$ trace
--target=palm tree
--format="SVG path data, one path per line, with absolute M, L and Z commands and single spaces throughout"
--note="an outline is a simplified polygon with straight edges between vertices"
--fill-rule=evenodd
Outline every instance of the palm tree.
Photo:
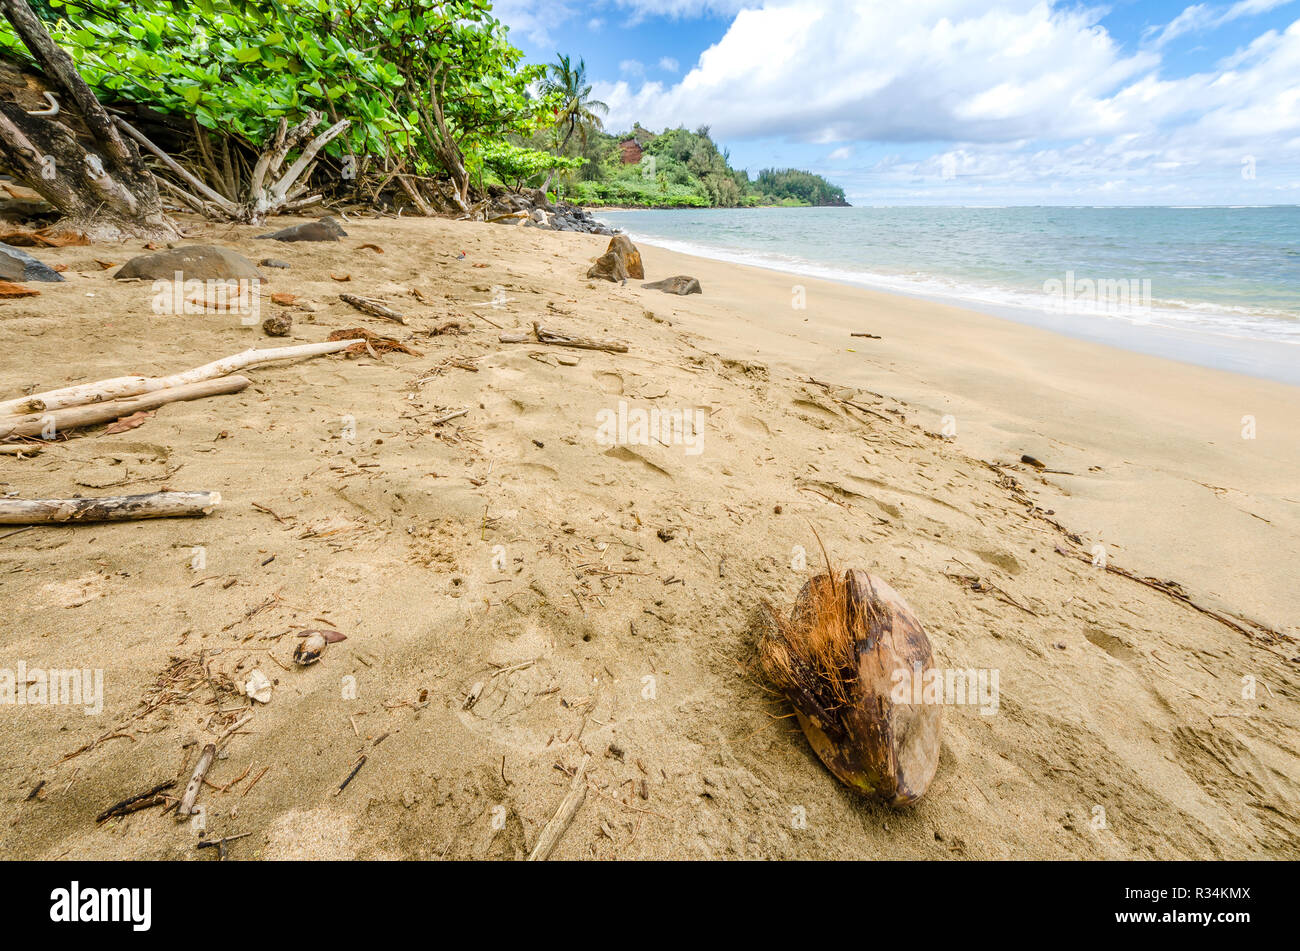
M 555 130 L 557 134 L 564 129 L 563 139 L 558 143 L 557 152 L 562 155 L 576 130 L 585 148 L 589 130 L 603 130 L 602 117 L 608 114 L 608 105 L 591 97 L 593 86 L 587 80 L 584 60 L 580 59 L 576 66 L 572 65 L 570 56 L 557 54 L 557 62 L 546 65 L 547 73 L 542 83 L 542 91 L 548 95 L 558 95 L 561 100 L 556 112 Z M 549 184 L 553 172 L 548 174 L 542 188 L 544 193 Z

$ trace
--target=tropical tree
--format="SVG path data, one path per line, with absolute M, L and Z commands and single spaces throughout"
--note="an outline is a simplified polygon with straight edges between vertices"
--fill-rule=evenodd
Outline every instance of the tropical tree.
M 32 113 L 11 102 L 0 102 L 0 162 L 70 219 L 97 233 L 127 233 L 167 238 L 179 233 L 164 212 L 158 190 L 138 151 L 79 74 L 70 57 L 54 40 L 26 0 L 0 0 L 0 11 L 14 32 L 15 40 L 43 71 L 65 102 L 74 105 L 90 135 L 91 149 L 79 142 L 66 125 L 52 118 L 60 112 L 59 100 L 50 98 L 51 108 Z
M 543 92 L 559 96 L 560 102 L 556 115 L 555 128 L 565 130 L 563 139 L 558 145 L 562 153 L 576 130 L 579 134 L 581 142 L 585 145 L 589 129 L 594 129 L 598 131 L 603 129 L 602 117 L 608 114 L 608 105 L 602 101 L 591 98 L 593 87 L 587 80 L 585 61 L 581 58 L 574 67 L 569 56 L 557 54 L 558 62 L 546 65 L 547 74 L 543 84 Z
M 576 131 L 582 144 L 586 147 L 589 130 L 603 130 L 602 117 L 608 114 L 608 104 L 592 98 L 593 86 L 588 82 L 584 60 L 580 58 L 576 66 L 572 64 L 571 57 L 557 53 L 557 62 L 547 65 L 542 87 L 543 94 L 558 100 L 554 128 L 557 135 L 563 130 L 563 138 L 558 142 L 557 152 L 562 155 Z M 548 173 L 542 188 L 544 192 L 548 186 L 554 171 Z

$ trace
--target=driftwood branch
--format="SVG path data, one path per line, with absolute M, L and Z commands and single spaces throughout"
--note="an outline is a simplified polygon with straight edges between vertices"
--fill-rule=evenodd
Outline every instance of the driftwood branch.
M 221 377 L 245 369 L 273 362 L 315 356 L 344 350 L 352 341 L 329 341 L 281 348 L 250 349 L 195 368 L 165 377 L 126 376 L 52 390 L 0 403 L 0 416 L 45 412 L 66 407 L 117 399 Z M 4 423 L 0 422 L 0 433 Z
M 123 816 L 142 809 L 161 804 L 164 800 L 163 792 L 175 785 L 175 780 L 170 780 L 159 784 L 145 792 L 122 800 L 107 808 L 96 817 L 96 823 L 102 823 L 111 818 Z
M 609 352 L 624 353 L 628 351 L 627 345 L 617 340 L 584 337 L 566 334 L 548 329 L 534 321 L 532 337 L 525 333 L 504 333 L 499 336 L 499 343 L 528 343 L 532 342 L 583 349 L 598 350 Z
M 341 294 L 340 299 L 355 308 L 370 315 L 394 321 L 405 326 L 406 322 L 405 317 L 377 301 L 351 294 Z
M 171 402 L 190 400 L 239 392 L 250 384 L 248 378 L 241 376 L 229 376 L 218 379 L 197 382 L 155 391 L 125 399 L 120 399 L 31 414 L 0 421 L 0 438 L 31 436 L 95 425 L 115 420 L 136 412 L 148 411 Z
M 585 781 L 585 773 L 590 760 L 590 754 L 584 754 L 583 760 L 575 770 L 569 790 L 552 818 L 543 829 L 532 851 L 528 857 L 528 861 L 545 861 L 558 843 L 584 801 L 587 789 Z
M 188 783 L 178 806 L 177 815 L 181 817 L 189 816 L 193 812 L 193 808 L 204 779 L 215 758 L 217 749 L 215 744 L 210 743 L 205 746 Z
M 53 524 L 71 522 L 119 521 L 207 515 L 221 502 L 220 492 L 199 491 L 195 492 L 160 492 L 140 495 L 111 497 L 25 500 L 5 498 L 0 500 L 0 524 Z
M 139 144 L 161 161 L 166 168 L 184 181 L 206 201 L 220 209 L 223 213 L 232 218 L 237 218 L 241 215 L 239 207 L 211 188 L 178 163 L 150 140 L 120 117 L 114 116 L 114 121 L 119 129 L 125 132 Z

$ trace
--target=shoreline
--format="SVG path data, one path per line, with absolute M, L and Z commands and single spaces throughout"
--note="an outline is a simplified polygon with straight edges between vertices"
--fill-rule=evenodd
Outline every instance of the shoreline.
M 809 260 L 801 263 L 766 260 L 760 253 L 703 246 L 691 241 L 634 234 L 616 219 L 605 223 L 644 244 L 691 257 L 779 273 L 801 280 L 820 280 L 893 296 L 964 309 L 1019 325 L 1044 330 L 1065 337 L 1102 344 L 1117 349 L 1300 387 L 1300 341 L 1229 332 L 1207 325 L 1183 326 L 1174 323 L 1185 311 L 1161 302 L 1143 319 L 1077 310 L 1055 310 L 1037 304 L 1026 290 L 1007 287 L 922 286 L 917 280 L 884 275 L 859 274 Z M 606 209 L 629 212 L 648 209 Z

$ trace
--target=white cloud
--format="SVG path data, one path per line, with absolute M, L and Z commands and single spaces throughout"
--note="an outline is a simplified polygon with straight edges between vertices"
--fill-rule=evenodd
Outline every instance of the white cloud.
M 1272 155 L 1300 165 L 1293 143 L 1300 137 L 1300 20 L 1283 32 L 1269 32 L 1204 72 L 1173 79 L 1162 78 L 1159 48 L 1125 51 L 1097 21 L 1104 10 L 1054 7 L 1042 0 L 1004 0 L 991 10 L 986 0 L 931 0 L 924 4 L 863 4 L 845 0 L 779 0 L 738 14 L 725 35 L 677 82 L 597 82 L 595 95 L 610 105 L 609 128 L 710 125 L 721 140 L 772 139 L 836 146 L 827 158 L 837 158 L 849 143 L 949 143 L 963 147 L 959 153 L 947 148 L 927 160 L 898 160 L 888 174 L 937 177 L 956 160 L 960 179 L 1079 183 L 1089 176 L 1098 184 L 1143 181 L 1144 187 L 1162 187 L 1181 169 L 1218 163 L 1235 168 L 1242 154 Z M 1263 9 L 1271 0 L 1245 0 L 1216 16 L 1242 16 Z
M 510 27 L 512 33 L 524 35 L 532 42 L 542 45 L 550 44 L 553 40 L 551 31 L 574 16 L 576 11 L 570 2 L 563 0 L 547 0 L 541 4 L 536 0 L 495 0 L 490 13 Z
M 678 61 L 674 58 L 665 56 L 660 59 L 658 63 L 659 68 L 666 72 L 675 73 L 679 71 L 680 65 Z
M 828 161 L 841 161 L 849 159 L 853 153 L 853 149 L 848 146 L 845 146 L 832 150 L 826 157 Z
M 630 76 L 643 76 L 645 72 L 644 64 L 637 60 L 633 59 L 625 59 L 620 62 L 619 67 L 621 73 Z
M 1187 7 L 1162 29 L 1152 27 L 1147 34 L 1158 32 L 1154 41 L 1155 47 L 1161 47 L 1177 37 L 1189 33 L 1211 30 L 1242 17 L 1257 15 L 1288 4 L 1293 0 L 1241 0 L 1226 8 L 1211 8 L 1208 4 L 1200 3 Z

